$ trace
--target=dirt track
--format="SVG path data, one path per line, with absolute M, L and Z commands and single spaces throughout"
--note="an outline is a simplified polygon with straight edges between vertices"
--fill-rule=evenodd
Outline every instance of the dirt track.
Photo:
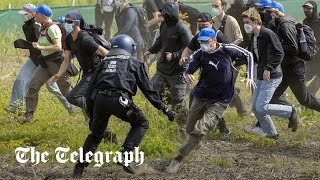
M 178 173 L 173 175 L 164 173 L 165 167 L 169 165 L 169 160 L 161 159 L 147 159 L 144 165 L 139 168 L 139 172 L 143 167 L 145 173 L 138 175 L 131 175 L 126 173 L 119 167 L 115 165 L 99 168 L 90 167 L 86 169 L 85 174 L 83 179 L 320 179 L 319 171 L 315 168 L 320 168 L 320 144 L 314 144 L 304 145 L 300 148 L 294 149 L 289 149 L 280 145 L 274 147 L 264 148 L 259 148 L 247 143 L 233 143 L 226 141 L 215 141 L 211 140 L 203 144 L 202 148 L 185 160 Z M 0 166 L 0 179 L 71 179 L 73 167 L 59 164 L 48 165 L 44 164 L 35 166 L 28 166 L 3 162 Z M 15 158 L 11 155 L 6 157 L 2 157 L 2 161 Z

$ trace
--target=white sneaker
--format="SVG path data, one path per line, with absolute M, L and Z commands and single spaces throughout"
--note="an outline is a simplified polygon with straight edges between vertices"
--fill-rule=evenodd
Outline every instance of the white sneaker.
M 260 136 L 265 137 L 266 135 L 262 129 L 263 128 L 257 127 L 245 127 L 243 130 L 248 133 L 250 134 L 254 134 Z
M 252 111 L 250 114 L 251 117 L 255 117 L 255 115 Z
M 178 170 L 181 164 L 181 163 L 173 159 L 168 167 L 167 166 L 166 172 L 171 173 L 177 173 Z

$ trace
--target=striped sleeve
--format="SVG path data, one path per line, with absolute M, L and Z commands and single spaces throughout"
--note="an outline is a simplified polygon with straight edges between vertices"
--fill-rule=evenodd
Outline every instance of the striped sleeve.
M 224 49 L 227 54 L 232 58 L 230 59 L 237 60 L 237 58 L 242 59 L 246 58 L 247 60 L 247 78 L 253 80 L 253 75 L 254 61 L 253 56 L 251 52 L 243 48 L 233 44 L 226 44 L 225 46 L 224 44 Z

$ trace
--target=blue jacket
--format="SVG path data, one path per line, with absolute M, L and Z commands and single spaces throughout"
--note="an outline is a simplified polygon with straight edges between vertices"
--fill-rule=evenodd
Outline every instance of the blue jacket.
M 139 26 L 139 22 L 138 15 L 134 7 L 133 7 L 129 4 L 127 4 L 125 8 L 120 12 L 120 8 L 117 9 L 115 17 L 118 29 L 118 31 L 115 36 L 120 34 L 124 34 L 130 36 L 135 42 L 139 48 L 143 48 L 144 46 L 143 38 L 142 37 L 140 33 Z
M 199 68 L 201 68 L 201 72 L 199 81 L 196 87 L 194 92 L 194 96 L 201 100 L 206 101 L 213 103 L 219 102 L 226 103 L 230 103 L 233 97 L 234 91 L 232 64 L 232 60 L 237 58 L 242 59 L 247 59 L 247 75 L 249 79 L 253 79 L 253 57 L 252 53 L 236 45 L 230 44 L 224 44 L 226 45 L 219 44 L 217 51 L 211 54 L 198 50 L 192 57 L 188 67 L 185 74 L 192 74 Z

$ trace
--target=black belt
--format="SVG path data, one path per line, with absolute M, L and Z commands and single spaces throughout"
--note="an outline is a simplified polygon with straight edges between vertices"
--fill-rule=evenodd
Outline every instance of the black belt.
M 103 90 L 98 90 L 98 92 L 96 93 L 109 96 L 118 97 L 119 97 L 123 94 L 122 91 L 116 90 L 110 90 L 107 89 Z

